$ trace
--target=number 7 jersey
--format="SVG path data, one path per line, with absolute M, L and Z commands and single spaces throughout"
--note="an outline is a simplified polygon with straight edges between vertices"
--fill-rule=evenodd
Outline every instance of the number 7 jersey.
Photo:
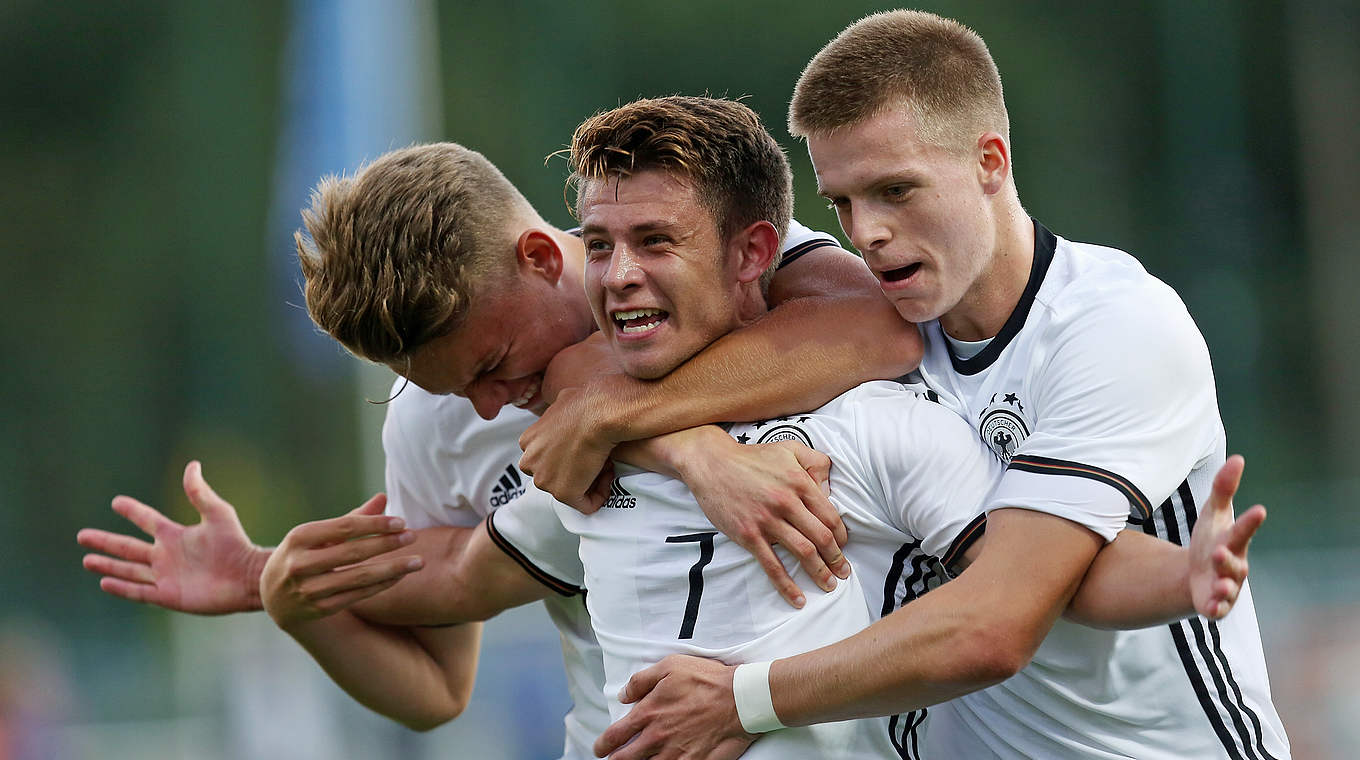
M 981 532 L 981 505 L 1000 469 L 995 458 L 957 416 L 896 383 L 876 382 L 855 388 L 813 413 L 732 427 L 729 432 L 742 444 L 795 439 L 831 457 L 831 495 L 852 537 L 846 551 L 854 572 L 831 593 L 820 592 L 782 547 L 775 550 L 808 596 L 804 609 L 794 609 L 779 596 L 753 556 L 712 527 L 684 482 L 620 465 L 609 498 L 597 513 L 586 516 L 560 505 L 556 509 L 564 526 L 579 536 L 588 607 L 605 659 L 606 695 L 616 694 L 632 674 L 674 653 L 714 658 L 730 664 L 775 659 L 817 648 L 853 635 L 900 601 L 897 588 L 903 557 L 913 552 L 948 562 Z M 765 736 L 744 755 L 751 758 L 859 758 L 899 756 L 887 718 L 784 729 Z M 628 709 L 611 698 L 611 715 L 617 721 Z

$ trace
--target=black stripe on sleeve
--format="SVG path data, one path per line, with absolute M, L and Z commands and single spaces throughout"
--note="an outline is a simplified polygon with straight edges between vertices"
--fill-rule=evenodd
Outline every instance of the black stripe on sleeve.
M 950 545 L 940 560 L 941 564 L 952 572 L 952 567 L 968 548 L 984 535 L 986 526 L 986 513 L 979 515 L 967 524 Z
M 585 594 L 585 590 L 575 585 L 556 577 L 540 568 L 521 552 L 495 528 L 494 523 L 495 512 L 491 512 L 485 521 L 486 529 L 493 543 L 504 552 L 532 577 L 559 595 L 566 597 Z
M 778 268 L 782 268 L 808 253 L 821 248 L 830 247 L 840 249 L 840 244 L 836 240 L 826 237 L 818 237 L 806 241 L 783 252 Z
M 1132 482 L 1117 474 L 1097 467 L 1080 463 L 1031 455 L 1019 455 L 1013 458 L 1008 468 L 1034 473 L 1082 477 L 1109 485 L 1122 493 L 1129 500 L 1131 514 L 1130 521 L 1140 525 L 1152 515 L 1151 503 Z

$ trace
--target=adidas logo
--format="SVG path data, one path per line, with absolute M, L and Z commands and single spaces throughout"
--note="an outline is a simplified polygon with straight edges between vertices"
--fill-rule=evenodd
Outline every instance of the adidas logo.
M 611 482 L 610 494 L 604 503 L 602 508 L 631 509 L 636 507 L 636 498 L 620 485 L 618 480 L 616 479 Z
M 497 483 L 492 489 L 490 500 L 490 507 L 495 508 L 505 505 L 525 492 L 521 474 L 516 465 L 510 464 L 499 478 Z

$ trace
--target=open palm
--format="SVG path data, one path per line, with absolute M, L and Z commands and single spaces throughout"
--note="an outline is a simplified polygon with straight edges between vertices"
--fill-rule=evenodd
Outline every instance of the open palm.
M 217 495 L 202 477 L 201 465 L 195 461 L 186 466 L 183 482 L 185 494 L 202 518 L 200 522 L 188 526 L 177 523 L 149 505 L 127 496 L 116 496 L 111 508 L 150 536 L 153 542 L 97 529 L 82 529 L 77 536 L 78 544 L 95 552 L 84 556 L 83 567 L 101 575 L 100 588 L 113 595 L 174 610 L 198 614 L 220 614 L 261 609 L 258 591 L 259 574 L 271 551 L 253 545 L 243 528 L 234 507 Z

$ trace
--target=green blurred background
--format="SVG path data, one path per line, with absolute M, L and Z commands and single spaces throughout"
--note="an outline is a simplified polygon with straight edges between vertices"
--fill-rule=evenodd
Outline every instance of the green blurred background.
M 382 485 L 376 433 L 386 378 L 342 354 L 306 322 L 289 236 L 314 180 L 416 139 L 452 139 L 486 153 L 551 221 L 568 226 L 561 159 L 548 160 L 584 116 L 638 97 L 676 93 L 746 96 L 793 159 L 800 220 L 840 233 L 816 194 L 805 152 L 783 128 L 790 89 L 806 60 L 849 21 L 891 5 L 862 2 L 485 2 L 45 2 L 10 0 L 0 6 L 0 219 L 4 219 L 0 441 L 0 618 L 0 757 L 547 757 L 559 747 L 563 701 L 552 632 L 535 612 L 512 616 L 491 630 L 474 716 L 420 738 L 350 706 L 261 614 L 228 620 L 181 617 L 106 597 L 80 566 L 79 527 L 128 528 L 107 506 L 114 493 L 129 493 L 193 521 L 178 486 L 183 463 L 195 457 L 259 543 L 275 543 L 294 523 L 344 512 Z M 1211 346 L 1230 449 L 1248 457 L 1243 501 L 1268 503 L 1271 519 L 1253 549 L 1253 580 L 1276 695 L 1299 757 L 1350 757 L 1360 742 L 1360 647 L 1348 633 L 1360 619 L 1355 563 L 1360 479 L 1352 451 L 1360 425 L 1360 321 L 1354 308 L 1360 234 L 1351 206 L 1360 194 L 1360 17 L 1347 0 L 1113 0 L 1104 3 L 977 0 L 926 4 L 977 29 L 989 43 L 1006 85 L 1017 181 L 1028 210 L 1064 237 L 1124 247 L 1181 293 Z

